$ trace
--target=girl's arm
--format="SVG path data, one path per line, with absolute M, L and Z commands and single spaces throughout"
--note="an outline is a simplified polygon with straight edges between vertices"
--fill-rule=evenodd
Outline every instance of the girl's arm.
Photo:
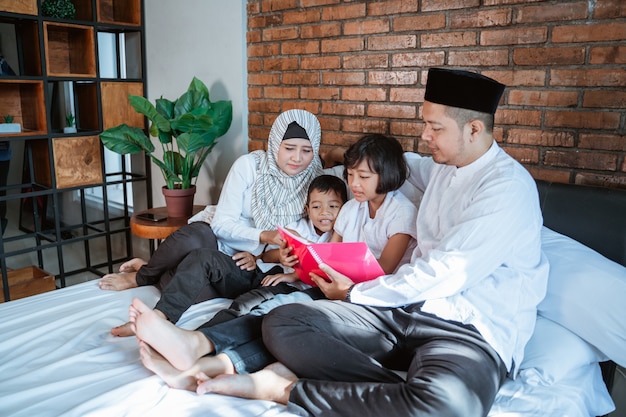
M 378 258 L 379 263 L 386 274 L 391 274 L 396 270 L 406 251 L 412 238 L 410 235 L 402 233 L 398 233 L 391 236 L 388 240 L 383 250 L 379 259 Z

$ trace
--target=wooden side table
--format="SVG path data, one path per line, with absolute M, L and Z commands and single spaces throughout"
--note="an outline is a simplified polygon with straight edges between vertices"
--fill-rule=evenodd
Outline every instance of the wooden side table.
M 151 213 L 157 215 L 167 216 L 167 211 L 166 207 L 158 207 L 134 213 L 130 220 L 130 224 L 131 232 L 135 235 L 142 238 L 151 239 L 150 250 L 151 255 L 155 249 L 154 242 L 159 243 L 169 235 L 183 226 L 187 224 L 188 217 L 172 218 L 168 218 L 162 221 L 156 222 L 142 219 L 137 217 L 138 214 L 145 213 Z M 206 206 L 198 205 L 194 205 L 193 210 L 193 215 L 203 210 Z

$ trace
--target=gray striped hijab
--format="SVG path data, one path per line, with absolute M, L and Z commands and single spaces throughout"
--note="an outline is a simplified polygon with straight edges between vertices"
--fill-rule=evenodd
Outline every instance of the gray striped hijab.
M 321 128 L 317 117 L 308 111 L 294 109 L 283 112 L 279 115 L 273 124 L 269 134 L 267 151 L 255 151 L 251 153 L 256 157 L 258 170 L 252 197 L 252 214 L 256 228 L 264 230 L 275 230 L 277 225 L 285 226 L 303 217 L 309 184 L 314 178 L 322 173 L 322 165 L 319 156 L 319 150 L 321 139 Z M 287 175 L 277 166 L 277 154 L 284 135 L 289 124 L 294 121 L 306 130 L 313 149 L 314 156 L 312 161 L 306 169 L 295 176 Z

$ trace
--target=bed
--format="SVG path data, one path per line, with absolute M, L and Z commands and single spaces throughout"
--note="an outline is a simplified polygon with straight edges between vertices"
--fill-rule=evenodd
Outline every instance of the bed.
M 626 326 L 622 321 L 626 314 L 626 226 L 626 191 L 538 182 L 544 215 L 543 247 L 551 262 L 548 294 L 540 306 L 536 330 L 527 347 L 522 369 L 516 379 L 509 379 L 500 390 L 489 417 L 584 417 L 605 415 L 615 409 L 608 391 L 614 364 L 626 365 Z M 153 306 L 160 295 L 154 287 L 137 288 L 120 292 L 100 291 L 95 280 L 0 305 L 0 416 L 155 416 L 164 415 L 187 416 L 291 416 L 284 407 L 273 402 L 247 400 L 217 395 L 202 395 L 169 388 L 157 377 L 143 367 L 139 359 L 137 341 L 133 338 L 115 338 L 107 333 L 111 327 L 126 322 L 128 306 L 134 296 Z M 195 305 L 184 314 L 178 325 L 185 328 L 194 328 L 230 302 L 225 299 L 216 299 Z M 588 247 L 595 247 L 602 255 Z

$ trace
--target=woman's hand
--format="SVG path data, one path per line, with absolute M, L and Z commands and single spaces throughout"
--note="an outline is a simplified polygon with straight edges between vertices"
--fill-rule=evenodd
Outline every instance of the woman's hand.
M 236 265 L 240 267 L 240 269 L 248 271 L 253 271 L 256 267 L 256 257 L 252 254 L 248 252 L 238 252 L 231 257 L 236 263 Z
M 260 243 L 264 243 L 272 245 L 280 245 L 282 240 L 278 231 L 276 230 L 266 230 L 261 232 L 260 237 Z
M 299 280 L 295 272 L 290 274 L 279 274 L 269 275 L 263 278 L 261 282 L 262 286 L 276 286 L 278 283 L 283 282 L 293 283 Z
M 311 278 L 322 291 L 329 300 L 345 300 L 349 290 L 355 283 L 348 277 L 336 271 L 327 265 L 325 264 L 319 264 L 319 268 L 328 275 L 330 282 L 316 274 L 312 273 L 310 274 Z

